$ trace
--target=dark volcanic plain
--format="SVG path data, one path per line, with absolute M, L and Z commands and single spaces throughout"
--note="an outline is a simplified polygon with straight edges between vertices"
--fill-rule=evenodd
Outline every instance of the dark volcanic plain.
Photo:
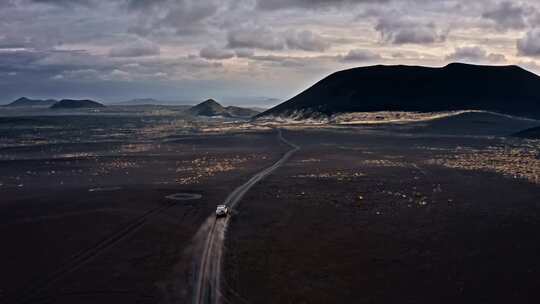
M 271 164 L 285 150 L 273 132 L 231 135 L 184 135 L 180 126 L 177 131 L 167 131 L 175 120 L 161 117 L 146 118 L 89 116 L 75 117 L 47 117 L 0 118 L 1 133 L 6 147 L 0 148 L 0 237 L 3 241 L 0 257 L 0 303 L 190 303 L 192 257 L 187 253 L 193 236 L 204 221 L 234 188 L 258 171 Z M 166 198 L 176 193 L 201 194 L 201 199 L 181 201 Z
M 226 235 L 222 285 L 225 303 L 537 303 L 540 270 L 538 232 L 540 228 L 539 141 L 504 136 L 538 125 L 530 121 L 504 120 L 484 114 L 457 117 L 406 125 L 369 125 L 316 128 L 292 126 L 283 129 L 283 137 L 301 147 L 289 162 L 252 188 L 234 210 Z M 0 254 L 0 303 L 190 303 L 192 295 L 192 258 L 189 254 L 191 240 L 199 227 L 232 190 L 281 157 L 290 148 L 278 140 L 276 131 L 249 131 L 220 134 L 187 133 L 174 117 L 82 117 L 0 118 L 0 238 L 4 241 Z M 201 199 L 180 201 L 166 198 L 175 193 L 201 194 Z
M 514 161 L 525 162 L 527 153 L 520 149 L 522 141 L 493 136 L 476 136 L 474 132 L 485 134 L 490 123 L 488 117 L 470 117 L 469 122 L 479 124 L 477 130 L 469 129 L 468 134 L 438 135 L 429 133 L 456 128 L 450 121 L 406 127 L 359 127 L 336 130 L 300 130 L 284 132 L 284 137 L 303 147 L 289 163 L 257 185 L 246 195 L 239 214 L 232 218 L 228 234 L 224 274 L 229 300 L 239 303 L 537 303 L 540 270 L 538 232 L 540 228 L 540 188 L 537 184 L 513 177 L 516 167 Z M 479 155 L 496 147 L 505 147 L 508 159 L 489 154 L 468 164 L 466 155 Z M 539 142 L 534 142 L 531 149 L 536 153 L 528 164 L 539 174 Z M 460 159 L 462 168 L 452 168 L 440 165 L 434 159 Z M 507 166 L 507 175 L 490 172 L 489 164 Z M 471 170 L 473 163 L 486 165 L 486 170 Z M 492 122 L 494 134 L 501 125 Z

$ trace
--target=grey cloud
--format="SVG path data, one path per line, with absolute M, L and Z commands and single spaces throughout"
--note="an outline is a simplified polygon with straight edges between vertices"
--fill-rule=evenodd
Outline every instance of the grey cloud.
M 283 68 L 283 67 L 287 68 L 294 67 L 303 67 L 307 66 L 311 62 L 318 59 L 320 57 L 298 57 L 290 56 L 268 55 L 261 56 L 253 55 L 250 59 L 264 63 L 271 66 Z
M 438 42 L 442 42 L 446 40 L 446 33 L 438 30 L 435 24 L 431 22 L 426 23 L 422 22 L 417 22 L 407 19 L 399 19 L 388 17 L 384 17 L 379 19 L 375 27 L 376 30 L 380 33 L 382 41 L 394 44 L 428 44 Z
M 279 37 L 269 30 L 264 28 L 253 28 L 255 29 L 236 30 L 229 32 L 227 36 L 228 44 L 228 48 L 253 48 L 269 50 L 282 50 L 285 46 L 285 42 L 283 38 Z
M 42 52 L 30 51 L 25 50 L 9 51 L 0 51 L 0 71 L 5 72 L 14 72 L 22 70 L 26 70 L 30 68 L 39 60 L 47 56 L 47 54 Z
M 540 28 L 536 28 L 531 30 L 525 34 L 525 36 L 517 41 L 517 45 L 518 53 L 522 55 L 529 56 L 540 56 Z
M 11 7 L 15 5 L 16 0 L 6 0 L 1 2 L 0 3 L 0 8 L 2 8 Z
M 163 5 L 168 0 L 127 0 L 127 6 L 128 8 L 136 10 L 145 9 L 151 8 L 158 5 Z
M 370 3 L 385 3 L 390 0 L 257 0 L 257 8 L 265 10 L 289 9 L 292 8 L 319 8 L 324 7 L 345 5 L 349 4 Z
M 331 45 L 325 38 L 308 30 L 299 31 L 291 30 L 285 32 L 277 33 L 265 28 L 256 28 L 254 29 L 248 29 L 236 30 L 229 32 L 227 39 L 229 48 L 242 48 L 272 50 L 294 49 L 308 51 L 315 51 L 322 52 L 328 49 Z
M 330 43 L 323 38 L 323 37 L 308 30 L 298 32 L 292 31 L 287 34 L 286 42 L 288 49 L 298 49 L 308 51 L 317 51 L 321 52 L 324 51 L 330 47 Z
M 447 55 L 446 59 L 454 61 L 461 61 L 481 63 L 487 62 L 492 63 L 498 63 L 505 62 L 506 58 L 503 54 L 489 53 L 484 49 L 480 47 L 476 46 L 471 47 L 459 47 L 455 49 L 453 53 Z
M 160 49 L 158 45 L 154 44 L 149 41 L 144 40 L 140 40 L 131 43 L 131 44 L 124 46 L 115 47 L 110 50 L 109 56 L 114 57 L 136 57 L 157 55 L 160 54 Z
M 69 7 L 81 5 L 84 6 L 91 6 L 97 3 L 99 1 L 93 0 L 32 0 L 30 1 L 35 3 L 42 4 L 46 4 L 60 6 Z
M 31 40 L 27 39 L 24 37 L 13 35 L 9 34 L 11 35 L 0 36 L 0 50 L 3 49 L 10 49 L 23 48 L 27 47 L 32 44 Z
M 236 48 L 235 53 L 238 58 L 248 58 L 254 56 L 254 51 L 251 49 L 237 49 Z
M 100 57 L 90 55 L 84 52 L 76 51 L 0 51 L 0 73 L 5 72 L 14 73 L 18 76 L 11 85 L 18 87 L 17 81 L 30 81 L 45 82 L 57 75 L 80 70 L 93 69 L 105 72 L 113 68 L 114 64 Z
M 235 53 L 229 50 L 221 49 L 214 46 L 209 46 L 200 50 L 199 56 L 203 58 L 212 60 L 229 59 L 234 57 Z
M 183 0 L 181 1 L 175 1 L 166 6 L 167 11 L 163 18 L 158 18 L 158 22 L 155 22 L 154 27 L 158 27 L 163 26 L 173 28 L 177 34 L 191 34 L 203 32 L 206 27 L 204 23 L 207 19 L 215 15 L 220 5 L 214 1 Z
M 347 54 L 342 57 L 342 60 L 347 61 L 371 61 L 378 60 L 382 58 L 380 55 L 368 50 L 360 49 L 353 49 L 355 50 L 350 50 Z
M 106 88 L 96 93 L 107 94 L 114 89 L 120 95 L 122 90 L 134 89 L 126 83 L 137 84 L 135 92 L 143 91 L 138 87 L 155 88 L 168 81 L 173 82 L 172 91 L 183 95 L 176 83 L 190 83 L 189 90 L 196 90 L 217 79 L 232 94 L 243 94 L 250 89 L 256 92 L 269 88 L 267 79 L 272 77 L 274 88 L 285 94 L 326 73 L 358 63 L 382 61 L 390 63 L 436 65 L 447 59 L 437 51 L 447 45 L 482 45 L 485 50 L 450 49 L 448 59 L 490 62 L 502 62 L 505 54 L 510 62 L 515 63 L 514 53 L 495 54 L 488 52 L 495 43 L 503 49 L 516 42 L 515 36 L 492 33 L 493 24 L 500 23 L 502 29 L 528 30 L 515 45 L 521 56 L 540 56 L 540 33 L 530 27 L 540 22 L 537 0 L 508 0 L 503 4 L 497 0 L 464 1 L 460 0 L 155 0 L 0 0 L 0 91 L 4 96 L 17 91 L 21 94 L 42 88 L 59 95 L 75 90 Z M 406 44 L 425 44 L 439 43 L 423 52 L 418 46 Z M 252 86 L 243 89 L 237 79 L 247 79 Z M 455 27 L 457 35 L 448 35 L 446 29 Z M 229 62 L 224 70 L 222 59 L 237 57 Z M 372 28 L 382 38 L 374 40 Z M 385 56 L 378 55 L 383 48 Z M 215 73 L 221 69 L 227 73 Z
M 488 19 L 494 22 L 497 29 L 501 30 L 514 29 L 521 29 L 525 28 L 527 24 L 526 17 L 529 14 L 533 12 L 534 8 L 532 7 L 527 7 L 520 3 L 514 3 L 509 1 L 505 1 L 498 4 L 495 8 L 485 11 L 482 15 L 483 18 Z

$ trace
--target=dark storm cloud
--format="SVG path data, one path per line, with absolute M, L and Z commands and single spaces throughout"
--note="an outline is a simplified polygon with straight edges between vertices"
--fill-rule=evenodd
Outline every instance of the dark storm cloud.
M 394 44 L 429 44 L 437 42 L 442 42 L 446 40 L 446 33 L 439 30 L 433 22 L 418 22 L 408 19 L 402 19 L 390 17 L 381 17 L 374 28 L 380 33 L 382 41 Z
M 449 54 L 446 58 L 447 60 L 464 62 L 479 63 L 501 63 L 506 61 L 506 57 L 501 54 L 488 53 L 485 49 L 477 46 L 471 47 L 464 47 L 456 48 L 453 53 Z
M 497 29 L 501 30 L 514 29 L 522 29 L 526 27 L 527 23 L 526 17 L 535 11 L 533 7 L 528 7 L 520 3 L 516 3 L 508 1 L 500 3 L 495 7 L 484 12 L 482 15 L 483 18 L 488 19 L 494 22 Z

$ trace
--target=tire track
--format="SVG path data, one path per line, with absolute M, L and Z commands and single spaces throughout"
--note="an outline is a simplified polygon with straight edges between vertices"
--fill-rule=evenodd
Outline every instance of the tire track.
M 230 216 L 219 220 L 212 214 L 199 229 L 193 240 L 194 246 L 200 250 L 199 254 L 195 253 L 195 258 L 201 257 L 200 261 L 195 261 L 195 271 L 197 275 L 194 283 L 193 304 L 204 304 L 208 303 L 219 304 L 222 302 L 221 279 L 222 259 L 225 235 Z M 278 139 L 292 148 L 287 152 L 276 162 L 271 166 L 254 175 L 245 183 L 238 187 L 228 195 L 224 202 L 229 208 L 232 211 L 245 194 L 256 184 L 288 161 L 290 157 L 301 148 L 287 140 L 282 136 L 282 131 L 278 129 Z
M 140 229 L 145 224 L 149 217 L 175 206 L 177 202 L 170 202 L 162 206 L 159 206 L 148 211 L 124 225 L 118 230 L 112 234 L 104 238 L 92 246 L 73 255 L 69 261 L 47 276 L 40 278 L 21 289 L 21 291 L 14 295 L 11 303 L 31 303 L 50 286 L 61 279 L 68 274 L 78 269 L 97 256 L 120 242 Z

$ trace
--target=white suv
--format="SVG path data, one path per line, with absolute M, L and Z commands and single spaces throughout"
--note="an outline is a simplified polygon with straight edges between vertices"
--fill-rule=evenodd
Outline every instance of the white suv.
M 218 217 L 227 216 L 229 211 L 228 207 L 225 205 L 218 205 L 216 209 L 216 216 Z

